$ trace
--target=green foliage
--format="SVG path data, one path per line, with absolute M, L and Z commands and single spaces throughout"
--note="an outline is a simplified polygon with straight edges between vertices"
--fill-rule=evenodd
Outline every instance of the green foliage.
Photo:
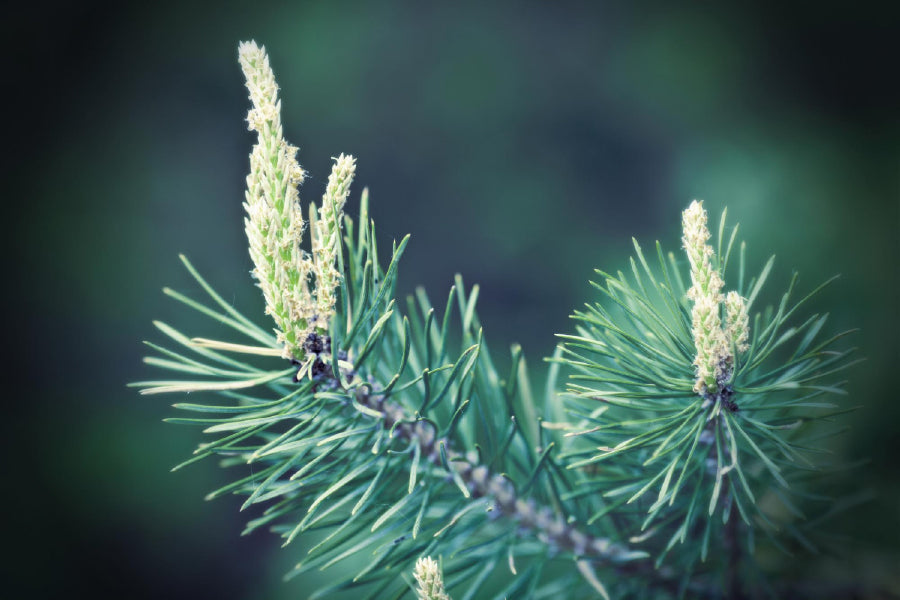
M 276 340 L 226 304 L 185 260 L 185 264 L 212 301 L 212 307 L 170 290 L 167 294 L 225 325 L 232 338 L 226 342 L 192 339 L 161 323 L 159 329 L 191 354 L 149 344 L 160 356 L 148 358 L 147 363 L 205 379 L 139 382 L 144 394 L 189 391 L 200 400 L 173 405 L 179 410 L 202 415 L 168 419 L 174 423 L 199 425 L 216 439 L 204 443 L 176 470 L 207 456 L 221 457 L 222 465 L 242 470 L 234 482 L 209 494 L 209 499 L 230 493 L 247 497 L 242 508 L 264 503 L 265 512 L 248 523 L 246 533 L 265 526 L 283 537 L 285 546 L 306 532 L 323 531 L 328 535 L 305 555 L 290 575 L 331 567 L 359 553 L 372 558 L 354 577 L 319 592 L 320 596 L 339 588 L 366 585 L 371 598 L 409 590 L 402 576 L 417 558 L 426 554 L 443 555 L 448 562 L 445 583 L 459 597 L 473 597 L 498 565 L 512 565 L 506 592 L 539 593 L 543 567 L 550 557 L 573 560 L 573 549 L 555 548 L 521 533 L 537 518 L 550 519 L 549 508 L 538 516 L 535 502 L 563 507 L 559 486 L 571 487 L 550 453 L 554 445 L 536 419 L 539 409 L 530 393 L 520 348 L 513 349 L 513 371 L 506 381 L 499 376 L 489 356 L 475 309 L 478 286 L 467 292 L 459 277 L 442 312 L 436 312 L 423 290 L 407 300 L 409 315 L 402 316 L 393 299 L 399 261 L 409 238 L 394 245 L 388 269 L 378 267 L 374 224 L 367 221 L 364 195 L 360 229 L 354 237 L 352 220 L 345 219 L 344 273 L 330 334 L 310 361 L 285 369 Z M 255 356 L 271 354 L 262 366 L 231 357 L 229 351 Z M 643 555 L 624 552 L 614 558 L 620 563 Z M 485 492 L 500 492 L 502 504 Z M 241 336 L 261 346 L 244 345 Z M 460 340 L 451 343 L 454 327 Z
M 535 402 L 520 349 L 514 346 L 510 376 L 501 379 L 491 360 L 475 310 L 478 286 L 467 292 L 459 277 L 440 313 L 422 290 L 407 300 L 408 315 L 402 315 L 394 299 L 399 261 L 409 238 L 394 245 L 387 270 L 378 266 L 375 225 L 367 220 L 367 198 L 364 193 L 359 232 L 346 217 L 341 287 L 329 337 L 308 362 L 287 368 L 274 338 L 223 301 L 185 259 L 185 264 L 211 301 L 210 306 L 168 289 L 166 294 L 220 322 L 231 336 L 227 343 L 192 339 L 159 322 L 159 329 L 190 354 L 149 343 L 158 355 L 147 363 L 193 376 L 190 380 L 141 382 L 144 393 L 191 392 L 201 400 L 173 405 L 191 416 L 172 418 L 169 422 L 198 425 L 213 437 L 176 469 L 211 455 L 241 472 L 234 482 L 209 494 L 211 499 L 231 492 L 246 497 L 242 509 L 261 503 L 266 510 L 247 524 L 246 533 L 267 526 L 288 544 L 305 532 L 327 532 L 290 574 L 331 567 L 360 554 L 370 558 L 354 577 L 319 592 L 364 585 L 371 598 L 410 591 L 403 577 L 417 557 L 442 554 L 447 564 L 446 585 L 457 597 L 474 597 L 498 566 L 506 566 L 507 590 L 549 597 L 560 585 L 585 586 L 583 579 L 547 566 L 553 561 L 577 562 L 616 594 L 715 589 L 729 559 L 715 548 L 722 542 L 745 546 L 745 556 L 752 556 L 756 531 L 779 544 L 783 532 L 805 547 L 811 545 L 796 498 L 829 504 L 807 485 L 824 467 L 816 443 L 834 432 L 815 427 L 842 412 L 821 397 L 841 390 L 830 376 L 848 365 L 847 354 L 830 349 L 841 336 L 816 341 L 826 317 L 813 315 L 794 328 L 786 325 L 806 298 L 791 307 L 789 290 L 778 307 L 755 315 L 751 348 L 736 364 L 731 401 L 694 394 L 689 311 L 678 263 L 657 245 L 655 270 L 637 245 L 630 276 L 600 273 L 602 300 L 575 314 L 579 327 L 553 360 L 573 370 L 563 421 L 550 382 L 545 402 Z M 772 262 L 746 286 L 755 300 Z M 637 570 L 643 578 L 619 577 Z M 583 534 L 580 547 L 568 541 Z
M 834 376 L 854 363 L 847 359 L 854 349 L 834 350 L 847 332 L 822 340 L 819 335 L 828 316 L 814 314 L 797 323 L 799 310 L 823 285 L 792 304 L 796 273 L 777 307 L 767 307 L 754 315 L 749 350 L 735 358 L 730 382 L 721 392 L 698 394 L 694 392 L 694 346 L 683 264 L 656 244 L 656 253 L 648 259 L 635 239 L 629 273 L 610 274 L 597 270 L 601 282 L 592 282 L 602 299 L 575 313 L 577 334 L 564 336 L 564 354 L 559 361 L 572 368 L 568 412 L 577 430 L 568 433 L 575 441 L 559 458 L 580 475 L 579 493 L 590 506 L 589 524 L 610 518 L 619 524 L 622 534 L 655 558 L 654 565 L 670 564 L 683 575 L 681 589 L 705 578 L 712 582 L 733 568 L 752 573 L 750 563 L 759 533 L 786 552 L 795 544 L 814 551 L 819 520 L 806 517 L 806 510 L 821 515 L 833 508 L 833 498 L 817 494 L 814 480 L 838 467 L 821 442 L 842 430 L 829 425 L 846 410 L 827 397 L 845 392 Z M 774 257 L 767 262 L 761 274 L 745 283 L 745 246 L 741 244 L 736 287 L 752 308 L 773 266 Z M 726 238 L 724 213 L 718 237 L 719 272 L 726 273 L 738 228 Z
M 333 583 L 313 596 L 359 587 L 368 599 L 416 594 L 410 576 L 418 559 L 439 556 L 445 589 L 455 598 L 510 597 L 713 597 L 763 593 L 765 579 L 755 561 L 758 538 L 791 553 L 797 546 L 814 550 L 820 521 L 835 509 L 815 481 L 833 467 L 822 441 L 840 430 L 830 425 L 846 410 L 828 398 L 843 391 L 835 375 L 852 364 L 849 350 L 834 350 L 844 334 L 820 340 L 827 316 L 799 317 L 800 308 L 819 288 L 792 305 L 796 275 L 778 305 L 753 312 L 774 261 L 745 283 L 745 246 L 739 246 L 735 302 L 753 313 L 747 350 L 725 352 L 715 376 L 697 388 L 695 331 L 682 264 L 657 244 L 655 256 L 647 258 L 636 241 L 629 274 L 598 272 L 600 300 L 575 313 L 576 329 L 553 354 L 546 393 L 534 396 L 521 348 L 513 345 L 509 375 L 501 378 L 484 337 L 476 309 L 478 285 L 467 290 L 460 276 L 437 309 L 421 288 L 401 306 L 396 297 L 399 263 L 410 238 L 393 243 L 388 267 L 380 266 L 375 225 L 368 218 L 368 192 L 363 190 L 358 224 L 344 216 L 341 244 L 337 202 L 331 202 L 329 233 L 313 238 L 313 260 L 327 247 L 328 277 L 316 275 L 317 286 L 327 283 L 325 309 L 301 319 L 307 339 L 270 334 L 223 300 L 184 257 L 183 262 L 207 297 L 203 302 L 167 288 L 165 294 L 221 324 L 222 340 L 192 338 L 158 322 L 170 346 L 147 343 L 154 352 L 145 362 L 185 378 L 136 383 L 144 394 L 189 393 L 192 401 L 173 405 L 183 414 L 169 422 L 199 426 L 208 437 L 178 469 L 211 456 L 236 472 L 234 481 L 208 495 L 236 494 L 244 498 L 242 509 L 258 508 L 245 531 L 267 528 L 281 537 L 285 546 L 304 535 L 315 541 L 288 576 L 333 568 Z M 301 267 L 310 260 L 296 241 L 267 248 L 271 236 L 251 232 L 251 244 L 264 260 L 275 250 Z M 718 232 L 717 262 L 704 265 L 724 280 L 737 230 L 726 236 L 724 214 Z M 306 279 L 286 281 L 275 276 L 258 280 L 267 298 L 289 298 Z M 284 173 L 258 158 L 259 189 L 265 189 L 268 168 L 281 183 Z M 557 378 L 564 369 L 570 376 L 568 393 L 557 395 Z M 296 234 L 303 228 L 282 218 L 271 221 Z M 310 226 L 317 231 L 318 215 L 311 208 Z M 278 89 L 267 72 L 271 97 Z M 785 592 L 774 582 L 768 591 Z

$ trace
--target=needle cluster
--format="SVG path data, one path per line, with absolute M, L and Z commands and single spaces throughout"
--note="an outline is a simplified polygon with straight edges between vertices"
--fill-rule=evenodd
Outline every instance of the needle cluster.
M 245 532 L 267 527 L 288 545 L 300 537 L 312 541 L 288 576 L 329 569 L 334 579 L 313 598 L 356 587 L 368 598 L 412 596 L 429 600 L 456 598 L 669 597 L 710 598 L 792 594 L 757 563 L 757 539 L 784 551 L 821 548 L 820 523 L 837 505 L 816 486 L 833 467 L 822 443 L 839 429 L 830 426 L 845 410 L 832 400 L 844 391 L 834 375 L 851 365 L 840 335 L 820 339 L 826 315 L 798 316 L 813 293 L 793 303 L 796 275 L 776 306 L 755 309 L 774 262 L 771 258 L 757 277 L 745 277 L 746 247 L 740 244 L 736 279 L 727 269 L 738 231 L 721 219 L 715 251 L 702 202 L 694 202 L 682 213 L 683 256 L 657 250 L 646 257 L 636 239 L 630 268 L 612 274 L 597 270 L 597 299 L 574 314 L 575 332 L 561 335 L 545 390 L 534 394 L 521 347 L 512 346 L 506 376 L 496 367 L 475 310 L 479 289 L 457 276 L 444 304 L 435 306 L 422 288 L 405 300 L 396 298 L 399 265 L 410 236 L 390 245 L 390 262 L 383 269 L 366 189 L 360 196 L 358 222 L 344 214 L 356 168 L 355 158 L 342 154 L 335 161 L 320 205 L 310 204 L 306 223 L 297 190 L 305 175 L 283 134 L 277 84 L 264 48 L 248 41 L 239 46 L 239 59 L 250 95 L 249 128 L 257 134 L 247 179 L 245 226 L 256 278 L 275 336 L 225 301 L 183 256 L 183 261 L 207 299 L 201 301 L 167 288 L 164 293 L 221 325 L 221 339 L 189 337 L 168 324 L 155 323 L 169 344 L 147 343 L 154 353 L 144 361 L 174 374 L 173 378 L 135 383 L 144 394 L 191 393 L 171 422 L 199 426 L 207 437 L 179 468 L 212 456 L 237 473 L 233 481 L 208 496 L 241 495 L 242 509 L 258 508 Z M 569 376 L 566 391 L 557 389 L 561 373 Z M 734 289 L 724 294 L 727 271 Z

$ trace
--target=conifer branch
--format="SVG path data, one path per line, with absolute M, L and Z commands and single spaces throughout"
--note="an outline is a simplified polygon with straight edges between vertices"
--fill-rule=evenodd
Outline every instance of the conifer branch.
M 395 297 L 399 263 L 410 237 L 394 242 L 387 269 L 380 265 L 374 224 L 368 217 L 368 190 L 363 190 L 357 223 L 344 214 L 356 168 L 355 158 L 341 153 L 334 163 L 320 206 L 309 205 L 309 250 L 301 246 L 306 225 L 296 189 L 305 176 L 282 132 L 278 89 L 264 49 L 249 41 L 238 49 L 252 104 L 247 123 L 257 135 L 247 180 L 245 225 L 256 279 L 276 328 L 274 337 L 223 300 L 186 259 L 181 259 L 207 297 L 206 303 L 166 288 L 166 295 L 220 324 L 223 339 L 189 337 L 168 324 L 156 323 L 171 347 L 151 342 L 147 364 L 175 373 L 174 379 L 135 383 L 145 394 L 192 392 L 191 401 L 173 405 L 188 416 L 168 421 L 199 426 L 212 437 L 176 470 L 211 455 L 247 473 L 208 496 L 236 493 L 246 498 L 242 507 L 266 506 L 245 531 L 268 527 L 288 544 L 313 530 L 324 533 L 290 574 L 327 569 L 355 558 L 351 577 L 340 576 L 313 597 L 325 597 L 335 590 L 364 586 L 371 597 L 403 595 L 413 571 L 419 598 L 449 600 L 448 590 L 464 600 L 479 596 L 499 564 L 507 567 L 497 596 L 546 598 L 591 593 L 603 596 L 754 597 L 759 590 L 745 575 L 752 570 L 757 537 L 812 547 L 816 521 L 805 517 L 809 505 L 830 501 L 812 492 L 812 476 L 827 469 L 818 446 L 833 431 L 820 426 L 844 411 L 822 397 L 843 392 L 833 376 L 849 366 L 852 351 L 835 348 L 844 335 L 818 339 L 827 317 L 814 315 L 797 324 L 794 320 L 808 296 L 792 305 L 793 282 L 777 306 L 750 315 L 773 264 L 744 286 L 745 245 L 740 244 L 738 287 L 724 294 L 726 270 L 738 229 L 726 237 L 723 213 L 715 252 L 702 203 L 695 201 L 681 214 L 686 266 L 656 244 L 656 260 L 649 260 L 635 240 L 630 275 L 598 272 L 600 300 L 575 313 L 576 331 L 562 335 L 543 402 L 532 394 L 521 348 L 513 346 L 510 376 L 499 376 L 475 310 L 479 287 L 468 290 L 458 276 L 441 313 L 421 289 L 401 308 Z M 569 391 L 560 402 L 555 381 L 560 367 L 570 371 Z M 544 570 L 554 560 L 568 568 Z
M 566 522 L 565 518 L 547 506 L 541 506 L 520 496 L 511 482 L 502 475 L 494 473 L 486 466 L 478 463 L 477 453 L 462 454 L 453 447 L 453 442 L 445 436 L 436 436 L 433 424 L 415 418 L 396 403 L 388 400 L 370 385 L 364 384 L 355 388 L 355 399 L 362 406 L 371 410 L 370 415 L 380 420 L 383 428 L 407 444 L 415 444 L 418 448 L 416 454 L 440 468 L 443 448 L 453 473 L 464 486 L 473 499 L 486 498 L 491 500 L 490 511 L 496 511 L 497 515 L 513 519 L 521 528 L 533 530 L 539 539 L 556 548 L 574 555 L 605 563 L 618 564 L 646 557 L 645 553 L 614 542 L 607 538 L 595 537 Z M 326 381 L 337 382 L 326 374 Z

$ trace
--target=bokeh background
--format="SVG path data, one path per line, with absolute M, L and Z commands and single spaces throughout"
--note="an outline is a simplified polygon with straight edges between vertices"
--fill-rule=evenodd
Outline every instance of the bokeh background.
M 191 452 L 200 432 L 162 423 L 172 399 L 139 396 L 124 384 L 154 374 L 141 363 L 143 339 L 160 339 L 150 320 L 163 319 L 191 332 L 204 326 L 161 294 L 162 285 L 193 290 L 176 256 L 183 251 L 227 299 L 264 322 L 242 231 L 243 183 L 252 139 L 244 120 L 248 102 L 236 60 L 237 41 L 252 38 L 267 45 L 283 93 L 286 137 L 301 147 L 300 161 L 312 174 L 300 195 L 319 199 L 332 157 L 347 151 L 359 157 L 358 181 L 369 186 L 382 239 L 414 234 L 401 269 L 402 292 L 423 283 L 434 299 L 444 296 L 456 272 L 481 285 L 481 321 L 496 350 L 521 342 L 539 381 L 556 333 L 570 330 L 567 314 L 592 297 L 588 283 L 593 268 L 623 268 L 634 237 L 678 250 L 679 213 L 693 198 L 703 198 L 715 220 L 725 206 L 747 240 L 753 268 L 777 254 L 772 290 L 780 288 L 797 268 L 802 292 L 834 274 L 843 274 L 809 309 L 832 312 L 831 330 L 860 327 L 852 341 L 867 360 L 849 373 L 848 404 L 859 405 L 838 451 L 872 460 L 853 474 L 852 484 L 875 490 L 877 499 L 845 518 L 852 577 L 897 591 L 900 490 L 897 382 L 900 233 L 900 95 L 897 88 L 898 20 L 886 3 L 793 7 L 699 3 L 677 7 L 665 2 L 573 5 L 531 2 L 490 4 L 223 2 L 207 5 L 167 2 L 23 4 L 4 16 L 4 200 L 7 222 L 3 236 L 13 283 L 7 289 L 3 442 L 4 585 L 23 590 L 17 597 L 74 597 L 266 599 L 306 597 L 309 581 L 280 582 L 298 556 L 265 531 L 243 539 L 237 500 L 203 501 L 203 495 L 228 477 L 209 462 L 170 475 L 169 468 Z

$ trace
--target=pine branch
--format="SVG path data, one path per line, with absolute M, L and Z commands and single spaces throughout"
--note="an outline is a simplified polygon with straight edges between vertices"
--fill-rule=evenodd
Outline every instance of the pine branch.
M 820 459 L 819 437 L 838 405 L 816 398 L 827 393 L 841 393 L 840 384 L 827 383 L 833 375 L 849 366 L 848 352 L 830 348 L 843 336 L 815 342 L 826 318 L 815 315 L 798 325 L 787 324 L 810 295 L 791 307 L 792 284 L 777 308 L 758 313 L 750 327 L 749 311 L 771 269 L 772 260 L 746 289 L 723 294 L 725 268 L 735 236 L 732 231 L 723 260 L 707 245 L 706 214 L 698 202 L 685 211 L 684 239 L 693 287 L 685 291 L 677 262 L 657 245 L 658 268 L 653 270 L 636 241 L 630 278 L 598 272 L 605 281 L 595 285 L 605 300 L 574 314 L 580 324 L 575 335 L 565 335 L 562 362 L 575 370 L 570 387 L 570 415 L 579 424 L 561 458 L 568 468 L 586 473 L 585 484 L 606 498 L 622 498 L 609 505 L 600 502 L 592 520 L 618 515 L 626 528 L 645 540 L 658 565 L 668 562 L 685 574 L 685 581 L 697 579 L 696 566 L 705 564 L 724 573 L 729 597 L 742 596 L 741 567 L 754 556 L 755 533 L 760 533 L 778 547 L 785 533 L 810 549 L 813 543 L 802 530 L 805 516 L 796 499 L 806 500 L 811 475 L 827 473 L 829 466 Z M 726 552 L 717 559 L 709 546 L 720 538 Z M 743 281 L 744 249 L 741 245 L 739 281 Z M 674 561 L 667 558 L 676 545 L 683 545 Z M 819 511 L 827 509 L 829 500 L 819 496 Z M 718 237 L 721 252 L 725 222 L 723 217 Z M 789 341 L 797 343 L 793 351 L 784 351 Z
M 304 175 L 281 131 L 278 90 L 264 49 L 246 42 L 239 53 L 253 104 L 247 121 L 258 135 L 248 179 L 246 228 L 257 281 L 275 327 L 275 337 L 223 300 L 184 257 L 182 261 L 209 299 L 205 303 L 166 288 L 166 295 L 222 325 L 224 339 L 188 337 L 166 323 L 155 324 L 175 347 L 147 343 L 154 353 L 146 363 L 176 373 L 173 379 L 137 383 L 144 394 L 191 393 L 194 401 L 173 406 L 193 415 L 168 421 L 201 426 L 212 437 L 176 470 L 209 456 L 250 472 L 208 495 L 241 494 L 243 507 L 266 506 L 244 531 L 267 527 L 287 544 L 316 530 L 323 533 L 290 574 L 354 563 L 314 598 L 360 585 L 371 598 L 415 592 L 407 579 L 415 564 L 420 596 L 447 599 L 446 589 L 467 600 L 491 590 L 500 596 L 545 598 L 592 593 L 605 597 L 756 597 L 761 589 L 750 576 L 758 533 L 779 547 L 792 542 L 809 548 L 822 517 L 806 519 L 807 505 L 830 501 L 815 492 L 814 480 L 827 470 L 820 444 L 835 432 L 826 425 L 846 410 L 822 397 L 843 392 L 833 376 L 849 367 L 852 350 L 834 350 L 843 334 L 819 340 L 827 318 L 816 314 L 794 325 L 799 309 L 818 289 L 792 306 L 793 281 L 778 305 L 752 314 L 773 263 L 744 286 L 745 247 L 740 244 L 738 285 L 725 294 L 725 276 L 738 228 L 726 237 L 723 213 L 714 252 L 703 204 L 695 202 L 682 215 L 688 272 L 657 243 L 653 268 L 636 242 L 629 276 L 598 271 L 601 300 L 574 314 L 577 324 L 554 355 L 545 398 L 534 397 L 521 348 L 513 346 L 510 374 L 502 379 L 495 366 L 475 309 L 479 286 L 468 289 L 458 276 L 442 312 L 436 311 L 423 289 L 407 299 L 405 315 L 395 297 L 399 264 L 410 237 L 393 243 L 387 269 L 380 266 L 374 224 L 368 219 L 368 190 L 362 191 L 358 227 L 343 212 L 355 171 L 355 159 L 342 154 L 336 161 L 320 206 L 309 205 L 309 246 L 300 246 L 305 228 L 297 188 Z M 561 403 L 554 384 L 561 366 L 571 371 L 569 393 Z M 508 567 L 500 583 L 489 581 L 503 563 Z M 429 558 L 441 556 L 443 571 Z
M 346 389 L 350 395 L 339 400 L 347 410 L 351 405 L 356 413 L 354 432 L 378 432 L 368 436 L 381 440 L 390 437 L 390 447 L 405 447 L 405 456 L 415 456 L 422 473 L 426 465 L 457 485 L 461 493 L 468 496 L 469 505 L 483 498 L 490 501 L 484 507 L 493 520 L 503 518 L 520 536 L 532 529 L 547 547 L 585 559 L 616 565 L 639 559 L 645 555 L 621 544 L 583 532 L 549 507 L 540 505 L 522 496 L 511 481 L 478 462 L 477 453 L 457 451 L 457 444 L 447 435 L 440 435 L 434 422 L 413 414 L 391 398 L 394 391 L 364 379 L 350 367 L 350 363 L 338 364 L 337 374 L 325 364 L 333 347 L 329 338 L 322 338 L 319 344 L 308 344 L 305 349 L 308 358 L 294 377 L 302 387 L 279 401 L 251 403 L 244 412 L 238 407 L 191 405 L 175 405 L 180 409 L 220 412 L 234 411 L 240 417 L 200 421 L 211 431 L 251 430 L 256 426 L 277 424 L 280 420 L 294 420 L 304 415 L 295 403 L 283 408 L 284 400 L 300 401 L 304 393 L 317 389 L 328 390 L 336 401 L 340 395 L 336 391 Z M 303 446 L 298 430 L 288 430 L 292 437 L 274 436 L 263 446 L 244 450 L 218 444 L 201 446 L 200 457 L 216 450 L 223 455 L 246 455 L 249 462 L 258 462 Z M 279 489 L 271 478 L 273 474 L 286 475 L 284 467 L 298 462 L 295 455 L 288 463 L 280 462 L 278 468 L 264 472 L 268 477 L 260 484 L 241 481 L 241 485 L 214 492 L 211 496 L 253 486 L 248 503 L 260 501 Z M 194 350 L 209 355 L 211 347 L 263 355 L 265 350 L 256 347 L 203 340 L 184 342 Z M 178 391 L 189 386 L 196 391 L 215 390 L 214 384 L 168 382 L 148 385 L 145 391 L 149 393 Z M 273 379 L 283 386 L 287 372 L 276 372 L 253 381 L 254 385 L 265 379 Z M 313 440 L 333 438 L 323 431 Z M 194 419 L 172 419 L 173 422 L 198 422 Z M 496 373 L 489 371 L 485 378 L 496 379 Z M 446 526 L 453 525 L 458 517 L 454 516 Z M 264 522 L 250 524 L 254 529 Z M 278 407 L 279 413 L 269 414 Z M 535 471 L 532 480 L 540 473 Z M 410 493 L 415 489 L 411 482 Z
M 493 501 L 491 510 L 496 510 L 498 515 L 513 519 L 523 528 L 535 531 L 538 538 L 557 549 L 604 563 L 617 564 L 645 557 L 644 553 L 613 542 L 609 538 L 595 537 L 567 523 L 564 517 L 554 512 L 550 507 L 537 505 L 520 497 L 512 483 L 503 475 L 492 473 L 488 467 L 477 462 L 477 453 L 463 454 L 454 449 L 450 438 L 436 436 L 433 424 L 414 418 L 396 403 L 388 400 L 370 385 L 356 386 L 355 399 L 358 404 L 370 410 L 366 414 L 380 420 L 383 428 L 401 441 L 416 447 L 415 454 L 425 459 L 438 468 L 450 468 L 453 478 L 464 486 L 463 494 L 475 499 L 486 497 Z M 324 383 L 338 383 L 327 373 Z

